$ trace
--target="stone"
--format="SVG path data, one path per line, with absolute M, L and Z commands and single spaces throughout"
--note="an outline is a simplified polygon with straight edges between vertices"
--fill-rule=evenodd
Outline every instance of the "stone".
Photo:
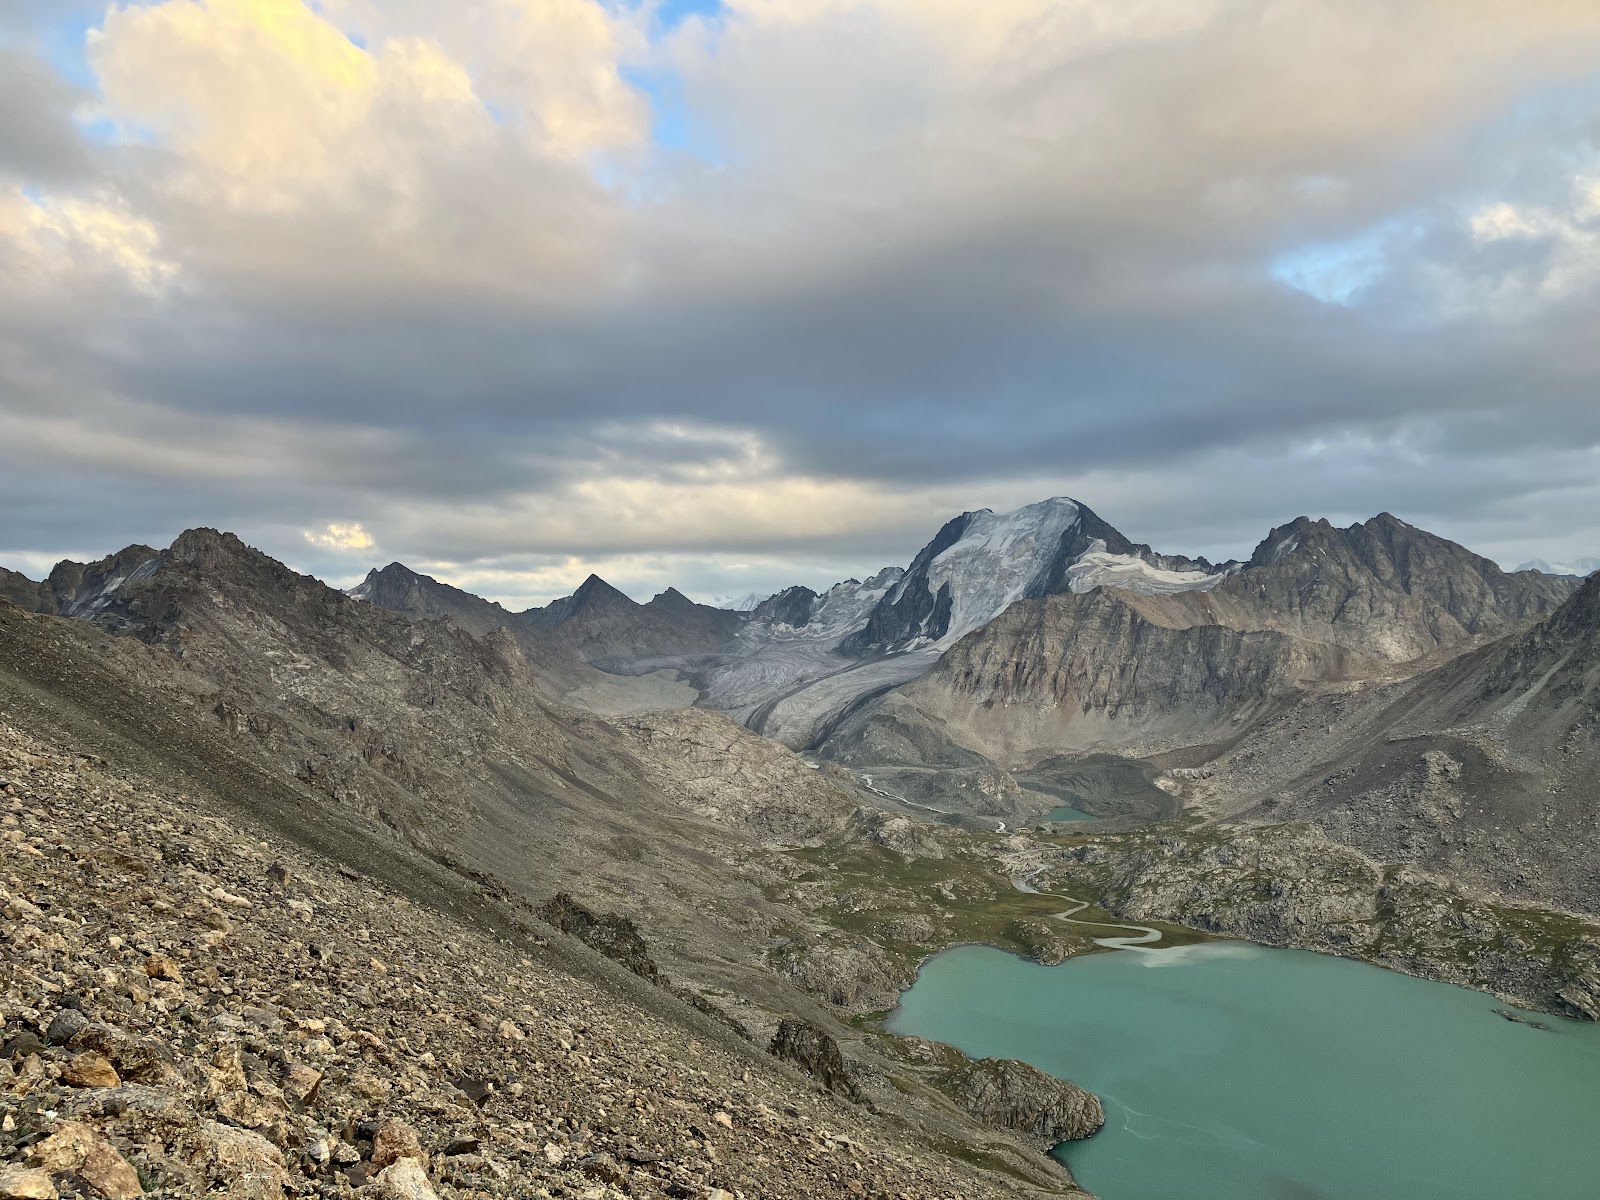
M 146 976 L 152 979 L 180 983 L 184 980 L 177 961 L 165 955 L 152 955 L 146 959 L 142 968 Z
M 47 1044 L 32 1032 L 26 1030 L 8 1039 L 3 1050 L 4 1057 L 13 1059 L 42 1053 L 48 1049 Z
M 117 1118 L 130 1114 L 151 1117 L 173 1117 L 184 1110 L 185 1105 L 171 1090 L 140 1085 L 123 1085 L 82 1091 L 66 1098 L 65 1105 L 74 1115 Z
M 497 1030 L 498 1036 L 505 1039 L 518 1041 L 525 1040 L 526 1034 L 514 1023 L 508 1019 L 500 1021 Z
M 481 1148 L 480 1138 L 455 1138 L 445 1146 L 443 1153 L 448 1157 L 476 1154 Z
M 579 1163 L 579 1169 L 590 1176 L 610 1185 L 620 1185 L 626 1177 L 626 1169 L 622 1166 L 609 1154 L 601 1153 L 588 1156 Z
M 68 1062 L 62 1072 L 61 1078 L 68 1086 L 82 1088 L 114 1088 L 120 1086 L 121 1081 L 112 1063 L 102 1055 L 94 1052 L 85 1052 L 77 1055 Z
M 143 1189 L 136 1171 L 115 1149 L 90 1127 L 80 1122 L 69 1122 L 59 1127 L 56 1132 L 32 1148 L 31 1157 L 43 1169 L 52 1173 L 74 1173 L 107 1200 L 132 1200 L 143 1195 Z
M 51 1021 L 45 1034 L 49 1041 L 58 1045 L 66 1044 L 91 1022 L 80 1010 L 74 1008 L 63 1008 Z
M 438 1200 L 437 1194 L 432 1187 L 420 1163 L 415 1158 L 405 1158 L 397 1161 L 380 1172 L 371 1184 L 371 1195 L 377 1200 Z
M 256 1133 L 207 1120 L 202 1122 L 190 1161 L 203 1170 L 216 1189 L 208 1194 L 231 1200 L 281 1200 L 288 1177 L 282 1153 L 269 1140 Z
M 240 1011 L 240 1015 L 246 1023 L 259 1029 L 271 1032 L 276 1032 L 282 1029 L 283 1025 L 282 1019 L 274 1012 L 264 1008 L 253 1006 L 246 1006 Z
M 267 875 L 269 882 L 278 887 L 283 887 L 287 885 L 291 877 L 291 871 L 281 863 L 275 861 L 267 869 Z
M 382 1169 L 404 1159 L 425 1159 L 425 1154 L 421 1147 L 415 1130 L 403 1122 L 392 1118 L 382 1121 L 373 1137 L 373 1150 L 371 1161 L 375 1169 Z
M 0 1200 L 56 1200 L 58 1192 L 48 1171 L 42 1168 L 30 1168 L 14 1164 L 0 1167 Z
M 309 1066 L 302 1064 L 293 1064 L 288 1067 L 284 1074 L 281 1085 L 283 1093 L 291 1102 L 302 1107 L 309 1105 L 314 1101 L 323 1080 L 322 1073 Z
M 29 1054 L 16 1069 L 13 1078 L 6 1084 L 10 1091 L 19 1095 L 25 1095 L 50 1082 L 50 1075 L 39 1054 Z
M 74 1036 L 72 1044 L 76 1049 L 96 1051 L 110 1060 L 121 1078 L 132 1082 L 155 1085 L 168 1085 L 177 1081 L 177 1073 L 173 1066 L 170 1049 L 154 1039 L 140 1037 L 118 1028 L 92 1021 Z

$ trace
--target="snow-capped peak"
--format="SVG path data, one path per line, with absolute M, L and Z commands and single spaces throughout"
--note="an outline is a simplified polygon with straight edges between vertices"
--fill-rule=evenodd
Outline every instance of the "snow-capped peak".
M 1056 497 L 1003 514 L 984 509 L 969 514 L 956 542 L 934 555 L 926 570 L 926 587 L 936 596 L 947 583 L 950 588 L 951 606 L 948 624 L 939 641 L 950 642 L 988 622 L 1043 581 L 1060 556 L 1063 536 L 1081 524 L 1082 507 L 1070 498 Z
M 726 611 L 748 612 L 753 610 L 763 601 L 770 598 L 770 594 L 752 593 L 717 598 L 712 601 L 712 606 Z
M 1600 570 L 1600 558 L 1586 557 L 1553 563 L 1543 559 L 1533 559 L 1518 566 L 1515 570 L 1519 572 L 1532 570 L 1546 574 L 1585 577 Z

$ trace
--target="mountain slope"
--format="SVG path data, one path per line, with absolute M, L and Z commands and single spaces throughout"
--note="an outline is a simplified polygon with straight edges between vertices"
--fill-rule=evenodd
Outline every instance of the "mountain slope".
M 1221 760 L 1208 790 L 1249 798 L 1242 816 L 1313 821 L 1337 839 L 1382 859 L 1418 862 L 1480 887 L 1592 914 L 1600 913 L 1600 811 L 1594 800 L 1600 793 L 1600 578 L 1591 578 L 1572 598 L 1535 627 L 1490 643 L 1405 682 L 1315 706 L 1266 727 Z
M 478 639 L 451 621 L 417 620 L 345 596 L 213 530 L 191 530 L 109 594 L 89 619 L 30 614 L 0 602 L 0 709 L 14 728 L 171 781 L 174 791 L 211 797 L 225 811 L 379 880 L 453 919 L 494 921 L 483 895 L 524 907 L 570 891 L 601 912 L 623 909 L 646 934 L 651 955 L 675 984 L 653 1001 L 669 1019 L 696 1022 L 705 1011 L 766 1045 L 786 1018 L 804 1020 L 838 1041 L 854 1087 L 925 1143 L 982 1144 L 1018 1186 L 1060 1192 L 1068 1188 L 1058 1170 L 1021 1142 L 976 1126 L 894 1060 L 892 1039 L 851 1028 L 844 1016 L 889 1005 L 912 969 L 867 940 L 769 895 L 769 888 L 806 870 L 787 857 L 796 847 L 872 836 L 851 790 L 719 714 L 692 710 L 613 723 L 552 708 L 515 636 L 499 627 Z
M 357 872 L 201 787 L 172 782 L 13 728 L 0 687 L 0 769 L 14 846 L 0 890 L 9 949 L 30 965 L 3 975 L 4 1038 L 19 1068 L 6 1074 L 6 1131 L 0 1131 L 0 1173 L 8 1197 L 64 1195 L 274 1197 L 304 1195 L 530 1200 L 553 1195 L 669 1196 L 743 1193 L 783 1200 L 848 1200 L 861 1194 L 986 1197 L 1065 1193 L 1066 1185 L 1036 1189 L 1012 1177 L 1000 1184 L 896 1130 L 637 975 L 539 920 L 509 897 L 391 844 L 372 857 L 378 876 Z M 101 1073 L 86 1087 L 85 1062 Z

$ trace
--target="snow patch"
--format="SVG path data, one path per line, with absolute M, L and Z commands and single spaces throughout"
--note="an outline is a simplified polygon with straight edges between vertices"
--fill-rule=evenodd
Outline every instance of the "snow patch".
M 1163 569 L 1135 556 L 1109 553 L 1103 541 L 1098 540 L 1067 569 L 1066 575 L 1069 591 L 1082 593 L 1101 586 L 1115 587 L 1145 595 L 1166 594 L 1194 590 L 1208 590 L 1227 577 L 1228 572 L 1176 571 Z
M 770 598 L 771 594 L 752 593 L 741 595 L 724 597 L 713 600 L 712 606 L 725 611 L 749 612 L 753 610 L 766 599 Z

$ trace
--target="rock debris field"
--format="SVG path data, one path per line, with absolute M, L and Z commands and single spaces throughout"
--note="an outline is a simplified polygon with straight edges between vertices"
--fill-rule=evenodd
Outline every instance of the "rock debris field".
M 210 1195 L 245 1200 L 306 1196 L 415 1200 L 485 1197 L 660 1197 L 743 1200 L 840 1196 L 929 1200 L 1002 1195 L 948 1158 L 874 1124 L 867 1110 L 825 1093 L 752 1049 L 743 1055 L 558 968 L 535 936 L 516 946 L 427 909 L 280 840 L 264 840 L 235 815 L 65 747 L 45 745 L 0 722 L 0 978 L 4 1044 L 0 1059 L 0 1200 Z

